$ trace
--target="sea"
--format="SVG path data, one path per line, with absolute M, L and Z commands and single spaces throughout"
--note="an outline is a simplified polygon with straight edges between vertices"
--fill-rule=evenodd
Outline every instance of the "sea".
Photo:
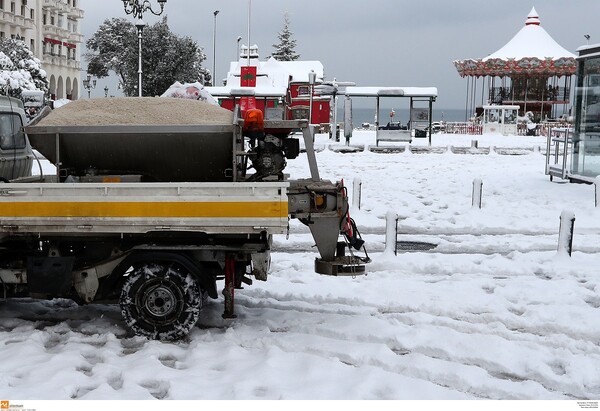
M 410 119 L 409 114 L 410 108 L 380 108 L 379 117 L 379 122 L 382 126 L 390 121 L 399 122 L 406 124 Z M 465 109 L 439 109 L 434 106 L 433 110 L 432 121 L 461 122 L 466 122 Z M 354 127 L 358 127 L 365 123 L 375 124 L 375 120 L 376 108 L 352 108 L 352 122 Z M 338 115 L 337 119 L 338 123 L 344 122 L 344 110 L 338 107 Z M 389 116 L 393 109 L 394 114 L 392 118 Z

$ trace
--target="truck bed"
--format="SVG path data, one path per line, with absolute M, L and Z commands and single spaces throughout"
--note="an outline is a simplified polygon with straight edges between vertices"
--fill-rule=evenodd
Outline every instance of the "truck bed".
M 288 225 L 288 207 L 287 188 L 289 184 L 285 182 L 230 183 L 15 183 L 3 184 L 0 188 L 0 233 L 5 235 L 24 233 L 85 235 L 104 233 L 142 233 L 161 231 L 203 232 L 209 234 L 253 234 L 265 231 L 271 234 L 285 233 Z

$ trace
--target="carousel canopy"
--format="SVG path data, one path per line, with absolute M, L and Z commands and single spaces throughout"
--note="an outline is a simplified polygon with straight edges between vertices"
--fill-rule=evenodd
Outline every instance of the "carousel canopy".
M 569 52 L 561 46 L 543 29 L 537 12 L 533 7 L 526 20 L 525 25 L 504 47 L 484 58 L 453 61 L 461 77 L 472 76 L 478 77 L 485 76 L 510 77 L 522 75 L 526 76 L 539 75 L 556 76 L 571 75 L 575 74 L 576 68 L 575 55 Z

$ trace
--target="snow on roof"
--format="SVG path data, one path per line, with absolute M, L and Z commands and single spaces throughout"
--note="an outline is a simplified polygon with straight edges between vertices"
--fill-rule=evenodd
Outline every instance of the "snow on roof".
M 352 97 L 395 97 L 393 96 L 402 97 L 437 97 L 438 91 L 436 87 L 347 87 L 345 95 Z
M 518 59 L 535 57 L 541 59 L 551 58 L 555 60 L 566 57 L 575 58 L 574 54 L 569 52 L 561 46 L 542 28 L 538 13 L 533 7 L 528 16 L 524 27 L 504 46 L 490 55 L 482 59 L 484 61 L 491 59 L 506 59 L 511 58 Z
M 204 87 L 213 97 L 246 96 L 265 97 L 284 97 L 287 92 L 287 87 L 271 87 L 259 86 L 251 88 L 252 87 L 233 87 L 223 86 L 221 87 Z
M 324 71 L 323 64 L 319 61 L 279 61 L 272 57 L 264 61 L 259 61 L 257 51 L 249 60 L 245 57 L 241 56 L 237 62 L 231 62 L 229 72 L 227 76 L 226 86 L 220 87 L 207 87 L 207 89 L 213 96 L 228 96 L 232 94 L 232 90 L 241 88 L 240 82 L 241 74 L 241 67 L 249 65 L 257 67 L 257 75 L 255 93 L 256 96 L 281 96 L 280 90 L 287 90 L 289 83 L 299 82 L 308 83 L 311 70 L 315 72 L 317 84 L 322 83 L 324 76 Z

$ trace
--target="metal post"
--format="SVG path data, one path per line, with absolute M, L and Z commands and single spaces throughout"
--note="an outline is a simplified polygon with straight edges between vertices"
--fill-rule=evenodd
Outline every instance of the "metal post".
M 477 207 L 477 208 L 481 209 L 482 207 L 482 187 L 483 183 L 481 179 L 474 179 L 473 184 L 472 205 L 473 208 Z
M 142 97 L 143 93 L 142 92 L 142 77 L 143 73 L 142 64 L 142 34 L 145 24 L 140 18 L 136 24 L 138 32 L 138 97 Z
M 313 105 L 313 101 L 314 87 L 316 80 L 316 74 L 312 68 L 308 75 L 309 79 L 310 90 L 309 109 L 309 125 L 313 124 L 312 119 Z
M 353 184 L 353 194 L 352 199 L 353 207 L 359 210 L 360 210 L 361 206 L 362 187 L 362 183 L 361 179 L 357 177 L 357 178 L 354 179 Z
M 142 19 L 145 11 L 149 11 L 156 16 L 160 16 L 164 10 L 167 0 L 157 0 L 160 7 L 160 11 L 154 11 L 149 0 L 144 0 L 140 2 L 140 0 L 123 0 L 124 10 L 127 15 L 133 15 L 133 17 L 138 19 L 136 25 L 138 32 L 138 55 L 139 59 L 138 66 L 138 96 L 142 98 L 142 31 L 145 25 Z
M 390 254 L 393 252 L 395 256 L 397 253 L 397 223 L 398 219 L 397 214 L 391 210 L 386 213 L 386 231 L 385 254 Z
M 235 257 L 232 255 L 227 255 L 225 261 L 225 286 L 223 290 L 224 302 L 225 307 L 224 312 L 222 316 L 223 319 L 232 319 L 236 318 L 234 309 L 235 299 Z
M 560 220 L 559 234 L 558 247 L 558 254 L 566 254 L 570 257 L 572 252 L 572 248 L 575 216 L 573 212 L 569 210 L 565 210 L 561 213 Z
M 214 17 L 213 36 L 213 67 L 212 80 L 212 84 L 213 88 L 215 86 L 216 70 L 216 36 L 217 16 L 220 10 L 215 10 L 213 13 Z
M 597 176 L 594 181 L 595 189 L 595 207 L 600 207 L 600 176 Z

